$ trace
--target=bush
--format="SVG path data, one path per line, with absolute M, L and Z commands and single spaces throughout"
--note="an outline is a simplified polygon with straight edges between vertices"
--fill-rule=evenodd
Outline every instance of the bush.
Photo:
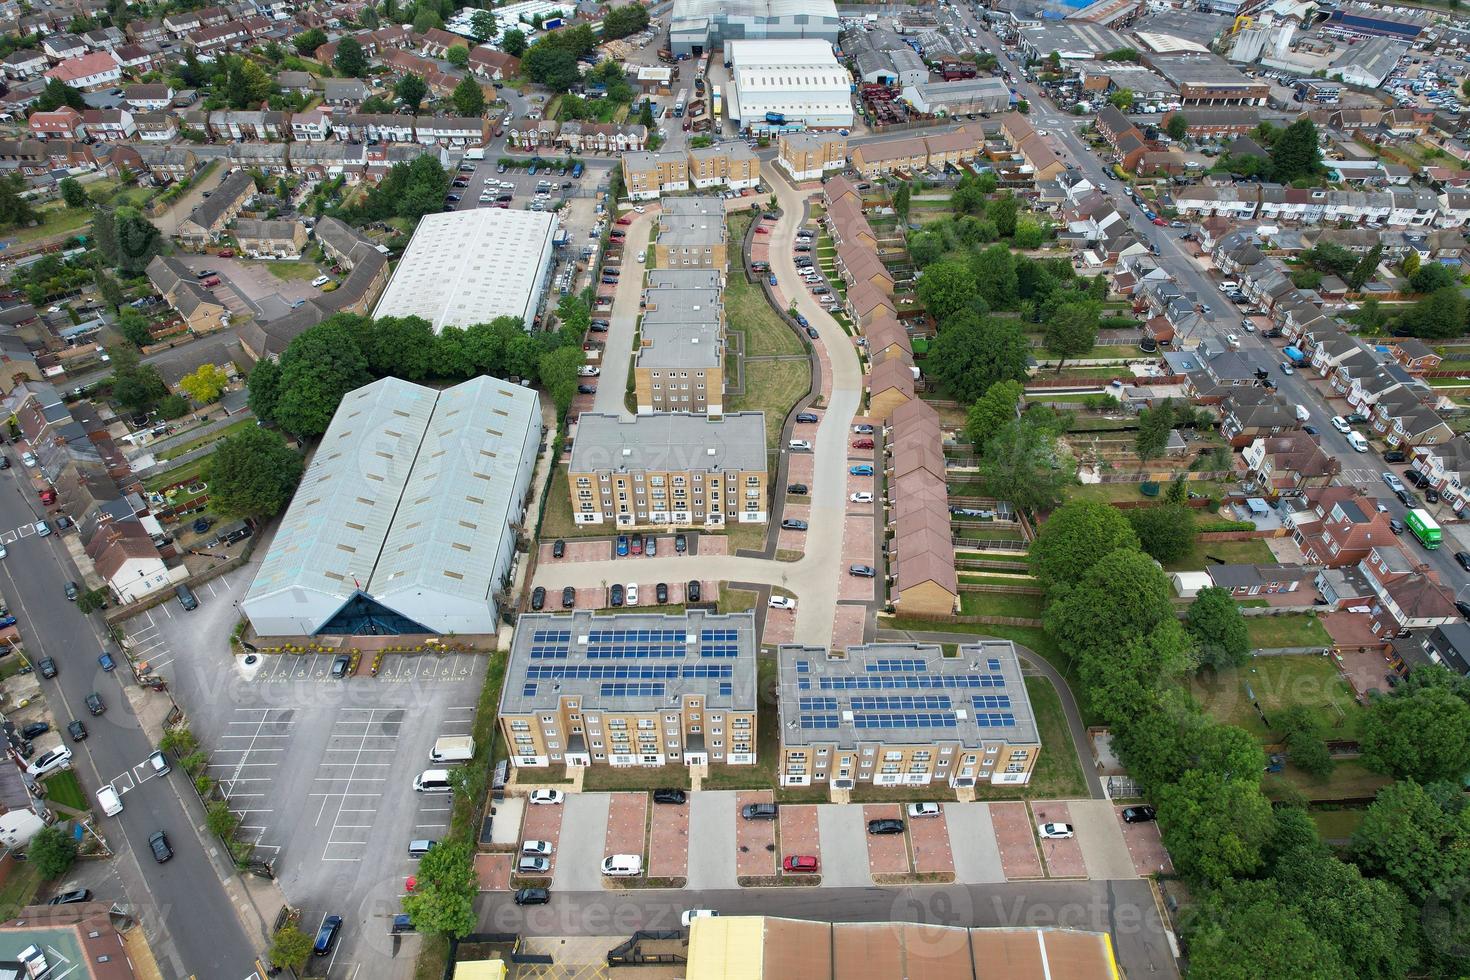
M 198 746 L 198 740 L 187 727 L 178 727 L 166 731 L 160 741 L 160 749 L 166 752 L 171 752 L 177 754 L 186 754 L 195 750 Z
M 76 859 L 78 847 L 74 840 L 57 827 L 52 826 L 44 828 L 33 837 L 27 850 L 27 857 L 43 878 L 54 879 L 65 873 L 72 865 Z
M 239 824 L 239 817 L 229 809 L 228 804 L 222 801 L 216 801 L 208 805 L 206 809 L 206 825 L 210 832 L 220 837 L 227 839 L 233 835 Z

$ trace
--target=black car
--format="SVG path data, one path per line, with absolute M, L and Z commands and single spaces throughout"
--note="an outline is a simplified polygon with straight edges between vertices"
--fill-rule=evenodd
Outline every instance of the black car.
M 1402 521 L 1392 517 L 1389 521 L 1390 530 L 1395 534 L 1399 535 L 1403 534 L 1405 530 L 1405 526 Z
M 1422 489 L 1430 484 L 1429 479 L 1416 470 L 1410 469 L 1405 472 L 1404 476 L 1404 480 L 1411 485 Z
M 88 736 L 88 731 L 84 723 L 79 720 L 74 720 L 68 724 L 67 730 L 72 741 L 77 742 L 85 740 Z
M 809 491 L 808 485 L 797 483 L 795 484 L 789 484 L 787 488 L 787 493 L 795 495 L 807 495 Z
M 326 956 L 330 954 L 340 933 L 343 921 L 342 917 L 338 915 L 328 915 L 322 921 L 313 946 L 313 953 L 317 956 Z
M 699 602 L 701 594 L 700 583 L 696 580 L 692 580 L 687 583 L 686 590 L 686 602 Z
M 680 554 L 685 553 L 687 549 L 687 540 L 685 534 L 675 534 L 674 541 L 675 552 Z
M 330 676 L 335 679 L 341 679 L 347 676 L 351 663 L 351 655 L 347 654 L 340 654 L 334 658 L 330 671 Z
M 1390 450 L 1383 454 L 1384 461 L 1390 463 L 1401 463 L 1406 461 L 1406 455 L 1403 451 L 1397 450 Z
M 458 203 L 461 199 L 460 195 L 455 194 L 451 193 L 446 196 L 446 202 L 451 203 Z
M 1428 503 L 1437 503 L 1440 499 L 1440 495 L 1437 489 L 1430 487 L 1425 489 L 1424 493 L 1425 501 Z
M 584 384 L 579 384 L 577 389 L 579 394 L 587 394 L 585 395 L 595 394 L 596 390 L 595 386 Z
M 781 528 L 790 530 L 807 531 L 809 526 L 807 521 L 796 519 L 783 519 L 781 523 Z
M 653 799 L 655 803 L 663 804 L 684 805 L 688 797 L 684 790 L 675 788 L 656 789 L 653 794 Z
M 610 325 L 610 321 L 606 319 L 594 319 L 590 321 L 593 328 L 602 327 L 605 331 Z
M 89 902 L 92 898 L 92 892 L 88 889 L 83 888 L 58 894 L 48 901 L 47 905 L 59 905 Z
M 1463 600 L 1456 600 L 1454 603 L 1455 607 L 1460 614 L 1468 620 L 1470 620 L 1470 603 Z
M 554 541 L 552 554 L 553 558 L 560 559 L 564 557 L 565 551 L 565 543 L 563 539 L 558 539 Z
M 539 611 L 543 609 L 545 603 L 546 593 L 545 587 L 538 587 L 533 589 L 530 602 L 530 608 L 534 611 Z
M 575 588 L 571 586 L 567 586 L 563 588 L 562 597 L 562 607 L 567 610 L 575 607 Z
M 1418 499 L 1406 489 L 1400 489 L 1395 492 L 1397 498 L 1406 508 L 1413 509 L 1420 506 Z
M 105 712 L 105 705 L 100 695 L 96 691 L 88 694 L 84 700 L 87 708 L 92 715 L 99 716 Z
M 811 339 L 819 339 L 819 332 L 813 327 L 809 326 L 805 328 L 806 332 Z
M 655 593 L 656 603 L 660 605 L 666 604 L 669 598 L 668 585 L 661 582 L 656 584 Z
M 874 819 L 867 822 L 867 832 L 871 835 L 888 835 L 902 833 L 904 829 L 904 821 L 897 819 Z
M 1154 821 L 1156 817 L 1156 812 L 1154 807 L 1150 805 L 1140 805 L 1123 808 L 1122 816 L 1125 823 L 1138 823 Z
M 1466 571 L 1470 571 L 1470 552 L 1461 551 L 1454 553 L 1454 557 L 1457 563 Z
M 742 818 L 749 820 L 764 819 L 769 820 L 778 818 L 778 806 L 773 803 L 755 803 L 743 806 L 741 812 Z
M 20 731 L 21 736 L 26 739 L 33 739 L 46 732 L 50 731 L 50 725 L 45 722 L 34 722 L 23 727 Z
M 871 566 L 860 564 L 855 564 L 850 566 L 848 570 L 850 575 L 855 577 L 874 578 L 876 575 L 876 570 Z
M 518 889 L 514 894 L 514 901 L 516 905 L 543 905 L 549 903 L 549 890 L 545 888 L 533 887 Z
M 623 606 L 624 600 L 624 586 L 621 584 L 613 584 L 610 590 L 610 605 L 613 607 L 619 607 Z
M 590 328 L 591 333 L 607 333 L 609 328 L 605 325 L 594 324 Z
M 163 863 L 171 859 L 174 853 L 164 832 L 160 830 L 149 836 L 149 844 L 156 862 Z
M 43 678 L 52 679 L 58 675 L 58 668 L 53 658 L 49 657 L 45 657 L 38 661 L 37 667 L 40 673 Z

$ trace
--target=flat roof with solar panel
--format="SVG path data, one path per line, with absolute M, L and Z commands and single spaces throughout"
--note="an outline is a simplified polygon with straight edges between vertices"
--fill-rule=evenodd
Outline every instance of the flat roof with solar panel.
M 519 714 L 551 708 L 564 696 L 580 696 L 583 710 L 649 711 L 664 708 L 690 695 L 705 697 L 707 708 L 750 711 L 756 708 L 756 636 L 753 612 L 721 615 L 694 609 L 684 614 L 628 613 L 595 616 L 589 609 L 568 614 L 530 614 L 519 617 L 511 647 L 500 707 L 501 714 Z
M 1038 732 L 1013 643 L 990 639 L 958 647 L 958 656 L 946 657 L 939 645 L 881 643 L 852 646 L 845 653 L 789 644 L 778 649 L 781 740 L 784 746 L 826 742 L 848 747 L 864 742 L 889 744 L 950 742 L 969 747 L 1000 741 L 1015 745 L 1039 744 Z

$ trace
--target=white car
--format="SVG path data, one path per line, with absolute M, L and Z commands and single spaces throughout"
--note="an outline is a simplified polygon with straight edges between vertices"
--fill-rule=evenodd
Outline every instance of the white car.
M 529 840 L 522 843 L 521 848 L 521 854 L 527 856 L 541 856 L 546 857 L 551 855 L 554 850 L 554 846 L 551 842 L 542 840 Z
M 97 793 L 98 802 L 106 816 L 114 816 L 122 811 L 123 807 L 120 796 L 111 785 L 104 785 Z
M 4 546 L 0 544 L 0 559 L 7 558 L 8 552 Z
M 633 209 L 636 213 L 641 214 L 645 213 L 646 209 L 642 206 L 635 206 Z
M 851 502 L 860 503 L 869 503 L 873 501 L 874 497 L 872 493 L 864 491 L 852 493 L 850 497 Z
M 562 791 L 551 789 L 538 789 L 532 791 L 527 798 L 529 803 L 535 805 L 551 805 L 563 803 L 565 797 Z
M 1070 824 L 1058 823 L 1046 823 L 1039 825 L 1038 832 L 1042 839 L 1070 839 L 1074 837 L 1074 830 Z
M 28 451 L 22 453 L 21 458 L 24 466 L 33 468 L 37 466 L 37 459 L 34 454 Z
M 64 746 L 60 746 L 39 756 L 27 766 L 27 773 L 33 777 L 37 777 L 61 769 L 69 767 L 72 754 L 71 750 Z
M 585 365 L 578 370 L 579 376 L 586 377 L 592 377 L 600 375 L 600 370 L 597 366 Z
M 319 288 L 327 284 L 331 280 L 326 276 L 319 276 L 312 280 L 311 286 Z
M 636 606 L 638 603 L 638 587 L 636 583 L 628 583 L 625 588 L 625 606 Z
M 792 610 L 796 610 L 796 601 L 789 597 L 774 595 L 769 598 L 768 604 L 770 608 Z
M 940 816 L 941 810 L 940 804 L 933 802 L 928 802 L 924 803 L 912 803 L 908 805 L 907 811 L 909 818 L 923 818 Z
M 641 264 L 646 261 L 646 251 L 640 251 L 637 256 L 637 261 Z
M 788 444 L 788 449 L 792 451 L 812 451 L 812 443 L 807 440 L 790 440 Z
M 712 917 L 716 917 L 719 915 L 718 911 L 709 909 L 691 909 L 683 912 L 681 916 L 681 925 L 685 928 L 689 928 L 694 919 Z
M 1345 417 L 1338 415 L 1331 418 L 1331 424 L 1336 430 L 1345 435 L 1352 431 L 1351 426 L 1348 422 Z

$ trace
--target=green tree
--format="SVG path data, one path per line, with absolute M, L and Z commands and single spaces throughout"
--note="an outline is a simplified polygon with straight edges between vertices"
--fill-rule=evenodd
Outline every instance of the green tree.
M 639 115 L 639 122 L 651 135 L 655 130 L 655 120 L 653 114 L 652 103 L 648 100 L 644 100 Z
M 1411 250 L 1405 255 L 1400 264 L 1401 270 L 1406 277 L 1412 278 L 1421 266 L 1421 258 L 1417 252 Z
M 451 97 L 455 110 L 460 116 L 469 117 L 480 117 L 484 114 L 486 102 L 483 90 L 477 80 L 471 75 L 466 75 L 455 88 Z
M 1041 247 L 1045 239 L 1045 231 L 1040 223 L 1031 218 L 1021 217 L 1017 220 L 1015 231 L 1012 237 L 1012 243 L 1015 248 L 1023 250 L 1033 250 Z
M 395 97 L 400 101 L 410 114 L 417 115 L 423 100 L 428 95 L 428 87 L 424 79 L 416 74 L 410 72 L 403 75 L 394 86 Z
M 471 17 L 471 34 L 477 44 L 483 44 L 498 33 L 498 23 L 492 12 L 488 10 L 476 10 Z
M 402 904 L 416 930 L 422 933 L 462 937 L 473 929 L 477 920 L 473 903 L 479 889 L 468 844 L 459 841 L 444 841 L 429 851 L 419 862 L 415 892 L 403 898 Z
M 1007 310 L 1016 308 L 1019 291 L 1016 258 L 1006 245 L 997 244 L 975 254 L 971 261 L 971 269 L 981 295 L 990 310 Z
M 527 41 L 524 32 L 514 27 L 506 31 L 501 41 L 501 48 L 505 53 L 514 57 L 521 57 L 527 49 Z
M 1250 647 L 1249 633 L 1239 607 L 1227 589 L 1211 586 L 1200 590 L 1189 607 L 1183 624 L 1195 642 L 1203 663 L 1219 669 L 1243 665 L 1249 657 Z
M 288 924 L 275 931 L 267 956 L 272 964 L 278 967 L 298 970 L 303 967 L 312 949 L 312 939 L 295 926 Z
M 602 37 L 606 40 L 618 39 L 640 32 L 648 26 L 650 19 L 648 10 L 639 2 L 609 10 L 603 17 Z
M 437 11 L 430 9 L 419 9 L 412 21 L 413 32 L 417 34 L 423 34 L 435 29 L 443 29 L 443 20 Z
M 994 224 L 1002 238 L 1009 238 L 1014 234 L 1019 210 L 1019 204 L 1014 196 L 1008 193 L 1000 197 L 990 200 L 987 205 L 987 215 Z
M 216 76 L 216 87 L 232 108 L 240 110 L 256 107 L 269 97 L 271 89 L 271 79 L 262 67 L 253 60 L 240 56 L 223 58 L 222 72 Z
M 280 395 L 281 368 L 277 361 L 264 357 L 255 364 L 247 378 L 248 398 L 248 406 L 258 420 L 273 421 L 275 409 Z
M 949 260 L 933 264 L 925 269 L 918 282 L 917 293 L 918 297 L 934 319 L 942 325 L 951 317 L 960 311 L 975 309 L 980 294 L 975 275 L 966 262 L 955 260 Z
M 541 355 L 538 362 L 538 373 L 541 385 L 551 396 L 560 415 L 564 417 L 577 393 L 579 379 L 578 370 L 584 363 L 586 357 L 578 347 L 560 347 Z
M 522 57 L 521 68 L 527 78 L 555 92 L 566 92 L 582 79 L 577 67 L 577 57 L 572 52 L 543 40 L 531 46 Z
M 1407 778 L 1381 788 L 1352 837 L 1350 850 L 1354 860 L 1365 872 L 1395 883 L 1415 904 L 1422 904 L 1433 895 L 1449 895 L 1452 886 L 1460 886 L 1470 875 L 1470 837 L 1464 812 L 1451 813 L 1417 782 Z
M 77 843 L 57 826 L 47 826 L 38 831 L 29 843 L 26 852 L 28 861 L 44 879 L 51 880 L 59 877 L 68 871 L 75 861 L 78 851 Z
M 1369 769 L 1400 779 L 1412 779 L 1422 783 L 1443 779 L 1461 779 L 1470 769 L 1470 705 L 1445 688 L 1431 687 L 1406 690 L 1373 700 L 1363 721 L 1360 739 L 1363 764 Z
M 196 403 L 201 405 L 213 403 L 219 399 L 228 383 L 228 374 L 213 363 L 202 364 L 196 371 L 180 379 L 179 386 Z
M 1282 183 L 1289 183 L 1299 179 L 1316 177 L 1322 170 L 1321 151 L 1319 146 L 1317 129 L 1311 119 L 1304 116 L 1281 131 L 1271 148 L 1272 179 Z
M 0 227 L 13 228 L 27 226 L 36 221 L 37 217 L 28 200 L 21 195 L 28 189 L 24 178 L 17 172 L 13 172 L 0 178 Z
M 1039 528 L 1029 551 L 1030 569 L 1041 585 L 1048 589 L 1078 581 L 1101 559 L 1119 549 L 1137 550 L 1139 539 L 1120 510 L 1102 502 L 1075 500 L 1056 508 Z
M 893 206 L 900 223 L 907 223 L 910 210 L 912 189 L 910 182 L 905 181 L 900 183 L 893 197 Z
M 436 341 L 434 352 L 435 376 L 447 379 L 467 379 L 473 376 L 475 371 L 473 358 L 469 350 L 466 331 L 457 326 L 448 323 L 441 329 Z
M 1412 291 L 1418 293 L 1430 293 L 1456 284 L 1457 278 L 1449 268 L 1438 262 L 1430 262 L 1419 267 L 1409 278 L 1409 284 Z
M 1188 509 L 1177 505 L 1162 504 L 1157 506 L 1135 508 L 1126 512 L 1127 519 L 1137 534 L 1142 550 L 1156 560 L 1166 564 L 1181 559 L 1190 553 L 1195 541 L 1195 528 L 1192 514 Z
M 1421 299 L 1400 315 L 1397 328 L 1411 336 L 1428 339 L 1445 339 L 1459 336 L 1465 331 L 1467 315 L 1466 299 L 1458 287 L 1450 286 L 1439 290 Z
M 1094 562 L 1084 575 L 1072 578 L 1071 583 L 1051 581 L 1053 600 L 1043 614 L 1047 631 L 1068 649 L 1120 647 L 1131 637 L 1144 635 L 1175 615 L 1168 578 L 1148 556 L 1132 549 L 1119 549 L 1108 552 Z
M 366 358 L 358 344 L 355 329 L 361 318 L 346 314 L 338 314 L 294 338 L 281 357 L 280 391 L 273 415 L 274 420 L 287 431 L 302 436 L 319 435 L 325 431 L 343 395 L 372 381 Z
M 354 37 L 348 36 L 340 40 L 333 57 L 333 68 L 343 76 L 361 78 L 366 75 L 368 68 L 368 61 L 360 43 Z
M 1261 864 L 1261 848 L 1273 829 L 1272 807 L 1258 786 L 1259 771 L 1248 778 L 1222 778 L 1212 773 L 1191 770 L 1184 772 L 1177 783 L 1159 788 L 1157 810 L 1165 844 L 1179 872 L 1192 881 L 1219 886 L 1234 878 L 1252 874 Z
M 931 343 L 929 356 L 925 361 L 925 369 L 954 399 L 967 404 L 974 402 L 997 381 L 1026 379 L 1030 352 L 1020 322 L 965 314 L 953 318 Z
M 421 381 L 433 374 L 436 339 L 432 324 L 419 316 L 403 317 L 380 317 L 367 328 L 361 340 L 362 351 L 367 355 L 369 372 L 378 377 L 394 376 L 413 381 Z
M 1019 381 L 1003 380 L 992 384 L 968 410 L 965 429 L 966 436 L 977 449 L 983 449 L 984 444 L 998 431 L 1017 417 L 1017 407 L 1025 388 Z
M 1356 292 L 1361 290 L 1365 284 L 1371 280 L 1376 273 L 1383 251 L 1382 243 L 1378 243 L 1358 261 L 1348 276 L 1347 283 L 1349 289 Z
M 36 103 L 36 110 L 41 111 L 52 111 L 64 107 L 68 107 L 81 111 L 88 108 L 81 91 L 67 85 L 55 77 L 47 81 L 41 94 Z
M 1095 342 L 1100 324 L 1101 304 L 1094 300 L 1060 304 L 1045 323 L 1044 342 L 1047 351 L 1058 358 L 1057 373 L 1060 373 L 1066 357 L 1084 354 L 1091 350 Z
M 157 401 L 156 410 L 159 416 L 166 420 L 172 420 L 181 418 L 190 413 L 190 405 L 188 399 L 181 395 L 174 393 L 168 393 Z
M 452 65 L 462 70 L 467 66 L 469 58 L 469 52 L 468 48 L 462 45 L 453 45 L 447 49 L 444 58 Z
M 1192 912 L 1184 930 L 1188 944 L 1191 976 L 1207 977 L 1213 980 L 1255 980 L 1265 976 L 1291 977 L 1303 980 L 1332 980 L 1353 974 L 1343 966 L 1340 950 L 1317 934 L 1312 925 L 1283 899 L 1274 881 L 1228 881 L 1206 892 L 1199 907 Z
M 1176 407 L 1171 399 L 1166 399 L 1157 406 L 1140 411 L 1135 440 L 1135 452 L 1141 461 L 1145 463 L 1161 455 L 1166 447 L 1169 435 L 1173 431 L 1176 420 Z
M 1165 124 L 1165 130 L 1170 139 L 1177 141 L 1183 141 L 1188 134 L 1189 123 L 1186 117 L 1178 112 L 1174 112 Z
M 910 257 L 917 269 L 927 271 L 930 266 L 937 262 L 944 252 L 945 246 L 942 238 L 934 234 L 926 232 L 915 232 L 909 236 L 908 249 Z
M 1135 100 L 1134 92 L 1126 88 L 1122 88 L 1114 91 L 1108 95 L 1107 99 L 1109 103 L 1124 113 L 1128 113 L 1131 109 Z
M 81 208 L 89 205 L 89 199 L 82 185 L 75 178 L 67 177 L 60 180 L 59 187 L 63 200 L 67 207 L 74 208 Z
M 252 425 L 220 441 L 207 466 L 211 509 L 224 516 L 237 517 L 270 518 L 284 508 L 302 475 L 304 464 L 301 456 L 288 447 L 278 432 Z
M 164 242 L 160 231 L 135 208 L 124 206 L 112 211 L 98 209 L 93 215 L 92 228 L 97 250 L 127 278 L 142 275 L 153 258 L 163 252 Z
M 206 826 L 210 833 L 228 840 L 239 826 L 239 819 L 226 802 L 222 801 L 215 801 L 208 804 L 206 808 Z
M 107 587 L 101 587 L 85 591 L 80 594 L 75 604 L 78 612 L 84 615 L 89 615 L 94 612 L 106 608 L 109 597 L 109 593 Z
M 1318 779 L 1325 779 L 1333 770 L 1335 765 L 1325 741 L 1326 728 L 1305 704 L 1294 704 L 1278 714 L 1274 721 L 1289 751 L 1292 764 Z
M 317 48 L 326 43 L 328 38 L 324 30 L 320 28 L 312 28 L 296 36 L 292 41 L 293 45 L 299 54 L 310 57 Z
M 140 348 L 146 346 L 152 342 L 152 337 L 148 318 L 134 308 L 125 306 L 118 313 L 116 324 L 119 331 L 127 341 Z
M 109 352 L 114 366 L 112 385 L 114 399 L 125 408 L 135 412 L 145 412 L 151 409 L 170 393 L 154 366 L 138 364 L 136 354 L 120 348 Z
M 1075 462 L 1062 452 L 1058 444 L 1055 419 L 1048 419 L 1045 411 L 1033 409 L 1007 425 L 985 444 L 978 466 L 980 479 L 986 495 L 1010 502 L 1018 510 L 1035 513 L 1055 507 L 1061 500 L 1065 488 L 1075 484 Z

